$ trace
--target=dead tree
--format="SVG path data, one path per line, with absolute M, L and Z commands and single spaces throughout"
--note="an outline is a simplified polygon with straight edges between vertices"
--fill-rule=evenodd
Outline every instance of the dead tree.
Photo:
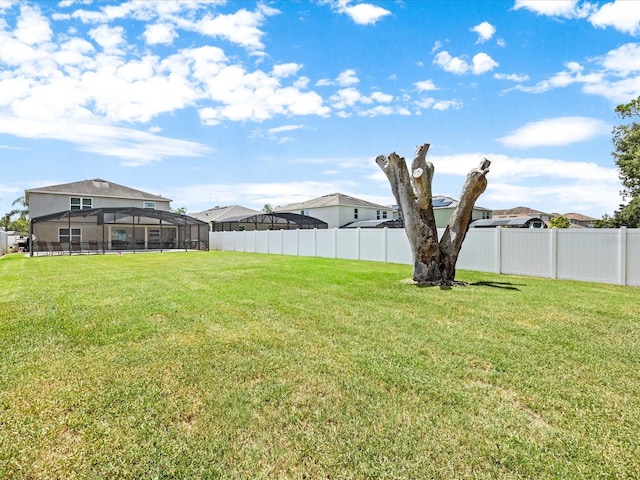
M 487 185 L 486 176 L 489 170 L 490 160 L 483 159 L 478 168 L 471 170 L 467 175 L 458 204 L 448 223 L 441 239 L 439 239 L 433 208 L 432 195 L 433 164 L 425 160 L 430 144 L 425 144 L 417 147 L 412 162 L 410 175 L 405 159 L 394 152 L 387 156 L 381 155 L 376 158 L 376 162 L 387 176 L 393 193 L 401 212 L 405 230 L 411 247 L 414 262 L 413 273 L 413 280 L 419 284 L 440 285 L 453 285 L 455 281 L 455 267 L 460 249 L 472 219 L 472 213 L 476 200 L 484 191 Z

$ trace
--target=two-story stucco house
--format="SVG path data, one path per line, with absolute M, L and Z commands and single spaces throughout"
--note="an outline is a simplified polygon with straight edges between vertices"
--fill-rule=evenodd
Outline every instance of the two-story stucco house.
M 72 252 L 119 250 L 138 250 L 188 248 L 204 248 L 208 243 L 208 227 L 206 223 L 191 217 L 170 212 L 170 199 L 138 190 L 100 179 L 94 179 L 25 190 L 25 197 L 31 219 L 31 237 L 33 241 L 32 253 Z
M 287 212 L 305 215 L 313 217 L 327 223 L 328 228 L 339 228 L 347 225 L 353 222 L 364 220 L 375 220 L 392 219 L 393 211 L 392 207 L 381 205 L 340 193 L 335 193 L 308 200 L 303 202 L 295 203 L 276 208 L 274 212 Z

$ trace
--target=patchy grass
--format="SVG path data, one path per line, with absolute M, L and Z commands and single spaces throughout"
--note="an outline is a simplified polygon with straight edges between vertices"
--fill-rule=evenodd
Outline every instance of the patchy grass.
M 0 261 L 0 478 L 257 478 L 488 478 L 637 478 L 640 471 L 640 314 L 640 288 L 462 272 L 457 277 L 470 284 L 452 289 L 420 288 L 402 282 L 411 274 L 409 266 L 325 259 L 213 252 L 25 258 L 14 254 Z

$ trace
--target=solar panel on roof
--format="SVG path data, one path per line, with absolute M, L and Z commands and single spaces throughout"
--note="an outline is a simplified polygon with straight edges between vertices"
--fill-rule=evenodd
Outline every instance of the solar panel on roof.
M 434 208 L 435 207 L 445 207 L 451 205 L 452 201 L 448 199 L 442 198 L 435 198 L 432 203 Z

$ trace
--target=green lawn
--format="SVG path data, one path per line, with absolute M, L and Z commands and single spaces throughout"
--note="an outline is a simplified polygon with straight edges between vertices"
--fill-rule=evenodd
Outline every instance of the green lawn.
M 157 254 L 70 256 L 28 258 L 15 254 L 0 260 L 0 478 L 22 479 L 163 478 L 311 479 L 544 478 L 638 478 L 640 474 L 640 288 L 462 272 L 457 277 L 469 285 L 452 289 L 422 288 L 402 282 L 412 274 L 410 266 L 340 260 L 215 252 L 182 252 Z

